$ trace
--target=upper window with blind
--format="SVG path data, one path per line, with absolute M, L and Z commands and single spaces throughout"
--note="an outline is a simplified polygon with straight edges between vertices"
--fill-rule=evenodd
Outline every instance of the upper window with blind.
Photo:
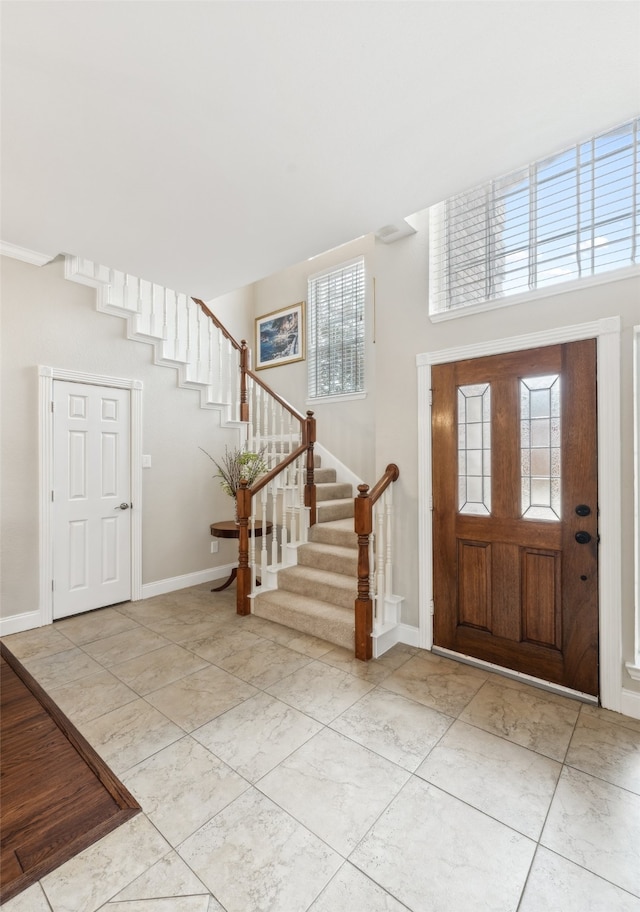
M 430 209 L 430 314 L 435 315 L 469 307 L 527 295 L 566 282 L 580 280 L 634 266 L 640 259 L 640 159 L 638 138 L 640 118 L 551 157 L 442 202 Z
M 307 346 L 309 398 L 319 398 L 364 392 L 364 355 L 365 275 L 364 260 L 362 258 L 308 278 Z

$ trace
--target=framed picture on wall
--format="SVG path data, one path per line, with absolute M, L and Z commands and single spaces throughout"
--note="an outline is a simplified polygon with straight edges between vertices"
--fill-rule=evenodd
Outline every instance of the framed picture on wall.
M 258 317 L 255 321 L 255 334 L 256 370 L 287 364 L 304 359 L 305 332 L 304 327 L 304 302 L 300 302 L 292 306 Z

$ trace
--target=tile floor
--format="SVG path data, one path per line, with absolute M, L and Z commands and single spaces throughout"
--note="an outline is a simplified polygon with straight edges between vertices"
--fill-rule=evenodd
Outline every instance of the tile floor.
M 64 620 L 5 640 L 141 803 L 143 812 L 6 904 L 6 912 L 401 912 L 476 912 L 640 912 L 640 722 L 560 697 L 408 647 L 397 646 L 376 663 L 357 663 L 346 651 L 258 618 L 235 616 L 235 590 L 213 595 L 205 585 Z

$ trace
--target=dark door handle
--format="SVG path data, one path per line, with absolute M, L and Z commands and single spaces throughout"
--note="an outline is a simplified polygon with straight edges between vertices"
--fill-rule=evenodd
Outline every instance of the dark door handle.
M 575 540 L 580 544 L 586 544 L 590 542 L 592 537 L 588 532 L 584 531 L 578 531 L 575 535 Z

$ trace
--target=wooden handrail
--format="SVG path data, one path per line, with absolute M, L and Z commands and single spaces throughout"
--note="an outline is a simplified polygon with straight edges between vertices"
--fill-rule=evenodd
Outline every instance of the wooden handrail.
M 372 658 L 373 604 L 370 588 L 370 573 L 369 546 L 370 536 L 373 531 L 373 506 L 389 485 L 399 478 L 399 467 L 394 464 L 389 464 L 384 473 L 370 492 L 368 484 L 358 485 L 359 494 L 354 501 L 354 530 L 358 537 L 358 565 L 357 596 L 355 602 L 355 658 L 367 661 Z
M 249 490 L 252 497 L 275 478 L 285 468 L 306 451 L 307 447 L 306 443 L 301 443 L 295 450 L 288 454 L 283 460 L 278 463 L 268 472 L 259 478 Z
M 247 368 L 246 373 L 252 380 L 264 390 L 294 417 L 302 424 L 305 420 L 305 417 L 293 406 L 269 387 L 253 370 Z
M 192 299 L 213 322 L 214 324 L 220 331 L 231 343 L 233 347 L 240 351 L 243 345 L 237 341 L 207 306 L 202 300 L 194 297 Z M 243 344 L 247 344 L 243 339 Z
M 398 479 L 399 475 L 399 467 L 395 464 L 389 464 L 386 468 L 385 472 L 368 495 L 373 505 L 376 502 L 387 487 Z
M 252 498 L 288 466 L 306 452 L 304 503 L 309 512 L 309 523 L 314 526 L 317 517 L 316 502 L 316 488 L 314 478 L 314 447 L 316 439 L 316 422 L 312 410 L 303 415 L 282 397 L 273 391 L 249 366 L 249 351 L 246 340 L 237 341 L 202 300 L 194 297 L 194 302 L 239 353 L 240 385 L 240 420 L 247 423 L 250 418 L 248 380 L 252 381 L 263 390 L 300 424 L 300 444 L 295 450 L 288 454 L 250 488 L 245 481 L 241 481 L 236 498 L 239 533 L 239 559 L 237 573 L 237 613 L 243 615 L 250 613 L 249 597 L 251 589 L 248 524 L 252 509 Z

